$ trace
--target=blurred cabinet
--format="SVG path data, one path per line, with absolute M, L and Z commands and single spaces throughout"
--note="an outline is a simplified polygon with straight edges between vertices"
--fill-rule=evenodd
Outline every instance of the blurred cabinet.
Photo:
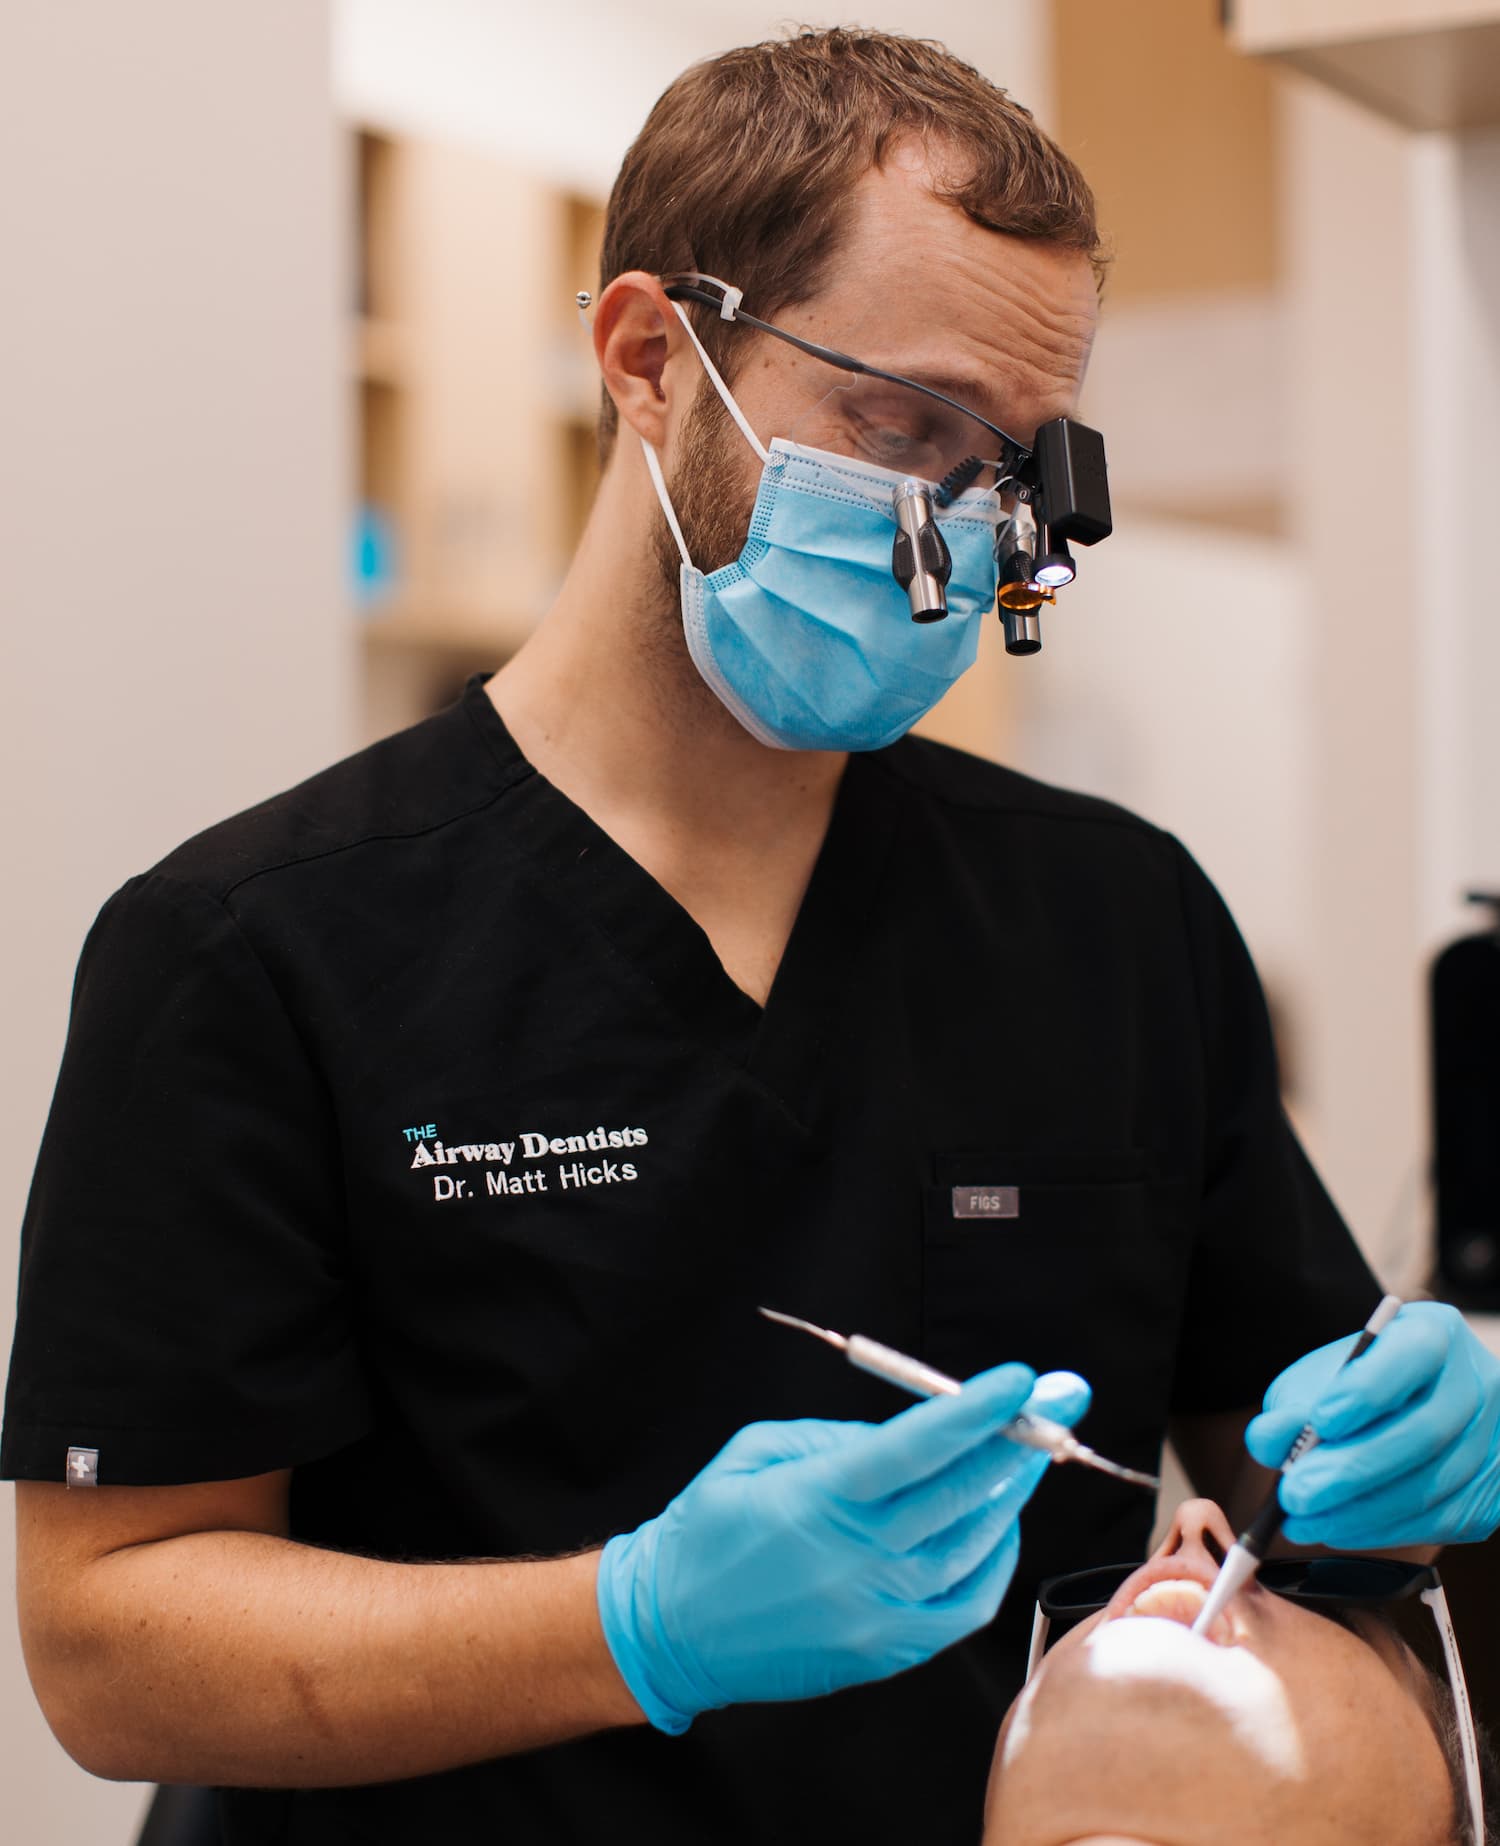
M 357 296 L 350 337 L 357 394 L 358 490 L 370 538 L 361 614 L 365 736 L 376 737 L 417 719 L 451 697 L 468 673 L 501 665 L 539 619 L 560 582 L 593 494 L 597 375 L 572 299 L 578 287 L 597 287 L 600 207 L 466 148 L 360 129 L 356 134 Z
M 1500 124 L 1500 0 L 1225 0 L 1231 42 L 1241 51 L 1275 57 L 1407 126 L 1418 129 L 1455 129 Z
M 1130 5 L 1101 7 L 1096 0 L 1052 0 L 1049 10 L 1057 139 L 1087 173 L 1114 258 L 1107 286 L 1106 325 L 1118 309 L 1274 287 L 1278 272 L 1274 81 L 1269 70 L 1232 53 L 1212 8 L 1201 0 L 1130 0 Z M 1146 95 L 1160 100 L 1160 107 L 1142 106 Z

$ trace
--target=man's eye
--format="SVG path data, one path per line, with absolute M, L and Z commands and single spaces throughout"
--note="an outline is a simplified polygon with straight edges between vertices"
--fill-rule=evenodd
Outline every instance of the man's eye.
M 927 446 L 925 434 L 909 427 L 884 422 L 878 423 L 862 419 L 857 426 L 860 438 L 870 452 L 882 459 L 903 460 Z

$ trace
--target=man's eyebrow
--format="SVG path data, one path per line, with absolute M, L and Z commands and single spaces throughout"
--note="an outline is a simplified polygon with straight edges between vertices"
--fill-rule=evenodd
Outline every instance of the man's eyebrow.
M 898 363 L 881 364 L 879 369 L 945 393 L 968 405 L 977 406 L 987 393 L 993 392 L 995 384 L 994 375 L 977 376 L 971 373 L 951 372 L 921 365 L 905 366 Z

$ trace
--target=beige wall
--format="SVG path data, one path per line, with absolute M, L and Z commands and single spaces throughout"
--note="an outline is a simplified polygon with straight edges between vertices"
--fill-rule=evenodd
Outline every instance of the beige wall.
M 1500 626 L 1495 619 L 1496 566 L 1500 564 L 1500 447 L 1494 439 L 1500 424 L 1500 128 L 1414 139 L 1414 254 L 1411 271 L 1416 317 L 1413 395 L 1422 458 L 1419 517 L 1427 542 L 1414 641 L 1421 664 L 1423 774 L 1421 928 L 1427 942 L 1476 925 L 1475 912 L 1459 908 L 1458 893 L 1467 884 L 1500 888 L 1500 725 L 1495 722 L 1500 682 Z
M 791 9 L 769 0 L 640 0 L 632 7 L 609 0 L 573 0 L 567 7 L 522 6 L 499 0 L 334 0 L 336 93 L 349 115 L 411 134 L 456 140 L 520 164 L 531 164 L 551 182 L 607 193 L 623 154 L 659 93 L 688 63 L 728 48 L 776 36 L 792 22 L 820 25 L 850 22 L 939 39 L 1044 114 L 1049 10 L 1035 0 L 870 0 L 858 7 L 810 1 Z
M 1307 1045 L 1326 1176 L 1370 1247 L 1395 1257 L 1429 1225 L 1426 964 L 1436 944 L 1480 921 L 1458 901 L 1465 885 L 1500 885 L 1500 762 L 1494 717 L 1500 662 L 1494 617 L 1495 505 L 1500 478 L 1493 433 L 1500 408 L 1500 135 L 1414 135 L 1301 78 L 1288 90 L 1288 244 L 1292 307 L 1290 455 L 1298 542 L 1316 590 L 1316 751 L 1308 794 L 1317 849 L 1312 965 L 1317 997 Z
M 348 739 L 347 621 L 340 601 L 344 471 L 339 204 L 329 94 L 327 17 L 323 0 L 258 0 L 254 6 L 204 7 L 199 0 L 69 0 L 69 4 L 8 7 L 0 69 L 0 270 L 0 597 L 5 903 L 0 1177 L 0 1349 L 8 1353 L 19 1216 L 61 1044 L 72 966 L 90 918 L 110 889 L 190 832 L 334 758 Z M 91 1780 L 53 1744 L 26 1686 L 8 1592 L 0 1601 L 0 1837 L 27 1846 L 115 1846 L 132 1838 L 143 1791 Z M 0 1523 L 0 1568 L 9 1581 L 12 1528 L 8 1506 Z
M 1416 439 L 1413 136 L 1303 79 L 1292 79 L 1286 93 L 1289 306 L 1287 464 L 1297 562 L 1313 586 L 1313 756 L 1307 790 L 1314 855 L 1309 969 L 1313 995 L 1304 1034 L 1322 1172 L 1367 1248 L 1399 1255 L 1400 1229 L 1418 1230 L 1408 1200 L 1424 1137 L 1420 942 L 1418 930 L 1420 575 L 1425 544 L 1396 541 Z

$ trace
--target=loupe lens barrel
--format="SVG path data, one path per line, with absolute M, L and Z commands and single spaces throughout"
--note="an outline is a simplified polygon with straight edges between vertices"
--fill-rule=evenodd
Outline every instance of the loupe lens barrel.
M 912 621 L 927 624 L 944 619 L 948 613 L 945 587 L 952 570 L 951 555 L 934 515 L 930 489 L 917 481 L 907 481 L 895 490 L 894 501 L 897 529 L 893 546 L 892 571 L 897 581 L 907 591 Z

